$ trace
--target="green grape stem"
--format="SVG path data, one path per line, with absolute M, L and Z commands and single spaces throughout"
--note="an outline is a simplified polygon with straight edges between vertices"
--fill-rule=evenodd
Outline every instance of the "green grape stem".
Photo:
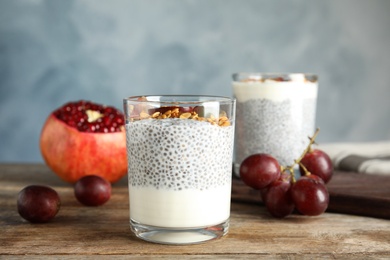
M 310 173 L 301 163 L 301 161 L 306 154 L 310 151 L 311 151 L 311 147 L 315 142 L 315 140 L 320 130 L 318 127 L 312 137 L 309 137 L 309 143 L 305 150 L 303 152 L 298 159 L 294 160 L 294 162 L 293 164 L 289 166 L 283 167 L 284 171 L 287 170 L 290 172 L 291 180 L 292 183 L 295 183 L 296 181 L 294 173 L 294 170 L 293 170 L 296 165 L 300 165 L 304 170 L 306 175 L 310 175 Z
M 311 175 L 311 171 L 310 173 L 305 166 L 300 162 L 299 161 L 299 166 L 304 170 L 305 174 L 305 176 L 307 176 Z

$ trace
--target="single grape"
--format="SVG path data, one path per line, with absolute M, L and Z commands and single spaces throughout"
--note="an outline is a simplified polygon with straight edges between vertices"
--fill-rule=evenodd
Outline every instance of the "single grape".
M 318 176 L 322 179 L 323 179 L 325 183 L 329 182 L 333 174 L 333 166 L 332 162 L 330 158 L 326 153 L 321 150 L 317 149 L 314 149 L 305 154 L 306 155 L 302 158 L 301 162 L 304 166 L 310 173 Z M 302 176 L 305 175 L 305 170 L 301 167 L 300 166 L 300 171 Z
M 55 217 L 58 212 L 60 208 L 61 203 L 60 198 L 58 194 L 55 190 L 51 188 L 46 186 L 36 185 L 31 185 L 22 189 L 19 193 L 17 199 L 17 206 L 18 212 L 20 216 L 29 221 L 33 223 L 44 223 L 49 221 Z
M 267 185 L 266 191 L 263 197 L 267 209 L 271 215 L 277 218 L 283 218 L 289 215 L 293 212 L 294 208 L 294 204 L 290 192 L 291 184 L 289 180 L 284 179 L 280 178 L 273 182 L 268 186 Z
M 110 199 L 111 195 L 111 183 L 99 176 L 95 175 L 89 175 L 81 178 L 76 182 L 74 188 L 74 192 L 75 196 L 79 202 L 87 206 L 97 206 L 102 205 Z
M 304 176 L 298 179 L 291 187 L 291 196 L 297 210 L 304 215 L 312 216 L 316 216 L 322 214 L 327 209 L 329 202 L 329 194 L 327 189 L 323 181 L 316 179 L 316 177 Z
M 325 183 L 323 179 L 318 176 L 314 174 L 310 174 L 305 176 L 316 181 L 323 183 L 325 186 Z
M 291 182 L 291 174 L 287 172 L 282 172 L 279 177 L 278 180 L 284 181 L 287 182 Z M 265 204 L 266 199 L 266 195 L 268 192 L 269 187 L 273 184 L 271 182 L 271 184 L 261 189 L 260 190 L 260 195 L 264 204 Z
M 255 154 L 248 157 L 241 163 L 240 170 L 240 177 L 245 184 L 255 189 L 261 189 L 265 187 L 280 177 L 280 166 L 278 162 L 275 158 L 270 155 L 266 154 Z

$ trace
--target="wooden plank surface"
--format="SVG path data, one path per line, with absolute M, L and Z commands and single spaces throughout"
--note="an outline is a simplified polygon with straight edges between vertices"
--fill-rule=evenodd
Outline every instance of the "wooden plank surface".
M 341 213 L 390 219 L 390 176 L 386 176 L 362 174 L 351 172 L 336 171 L 327 186 L 330 196 L 330 202 L 327 211 Z M 233 182 L 232 197 L 233 201 L 242 202 L 261 203 L 261 199 L 260 192 L 253 189 L 244 184 L 238 179 L 234 177 Z
M 318 217 L 307 217 L 295 215 L 282 220 L 271 218 L 261 205 L 250 203 L 232 203 L 231 224 L 229 234 L 224 238 L 203 244 L 182 246 L 172 246 L 153 244 L 139 240 L 129 231 L 129 213 L 127 183 L 125 178 L 113 186 L 112 198 L 105 205 L 98 207 L 86 207 L 79 204 L 74 197 L 72 187 L 59 179 L 43 165 L 23 165 L 1 164 L 0 169 L 0 224 L 1 228 L 0 245 L 0 258 L 13 259 L 40 259 L 44 257 L 59 258 L 72 258 L 79 256 L 92 259 L 97 255 L 104 256 L 109 259 L 133 258 L 174 259 L 190 258 L 197 259 L 209 259 L 213 258 L 228 259 L 316 259 L 321 258 L 390 259 L 390 221 L 382 219 L 331 213 L 326 213 Z M 62 206 L 59 213 L 52 222 L 44 224 L 31 224 L 21 219 L 16 210 L 16 199 L 18 191 L 30 184 L 42 184 L 51 186 L 58 191 L 62 200 Z

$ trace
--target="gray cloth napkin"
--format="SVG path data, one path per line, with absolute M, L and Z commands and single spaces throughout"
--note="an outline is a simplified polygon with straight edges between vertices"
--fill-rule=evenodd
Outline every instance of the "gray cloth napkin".
M 385 141 L 381 142 L 352 143 L 335 143 L 323 144 L 313 147 L 325 151 L 330 157 L 334 165 L 335 169 L 346 171 L 350 171 L 369 174 L 390 175 L 390 141 Z

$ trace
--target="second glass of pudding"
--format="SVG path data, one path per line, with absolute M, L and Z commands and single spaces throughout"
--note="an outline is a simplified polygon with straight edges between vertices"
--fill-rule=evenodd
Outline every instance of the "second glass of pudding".
M 232 81 L 234 95 L 237 101 L 237 115 L 235 145 L 234 171 L 236 176 L 239 176 L 239 168 L 242 161 L 247 157 L 253 154 L 260 153 L 266 153 L 271 155 L 276 158 L 281 165 L 285 166 L 292 165 L 294 161 L 302 154 L 309 142 L 309 136 L 313 136 L 315 128 L 316 105 L 317 101 L 318 85 L 318 78 L 315 74 L 293 73 L 237 73 L 233 75 L 233 83 Z
M 152 242 L 167 244 L 187 244 L 198 243 L 222 237 L 228 232 L 230 211 L 231 183 L 231 171 L 233 157 L 235 110 L 235 100 L 227 97 L 207 96 L 172 96 L 135 96 L 124 99 L 124 108 L 126 120 L 130 214 L 130 227 L 137 237 Z

